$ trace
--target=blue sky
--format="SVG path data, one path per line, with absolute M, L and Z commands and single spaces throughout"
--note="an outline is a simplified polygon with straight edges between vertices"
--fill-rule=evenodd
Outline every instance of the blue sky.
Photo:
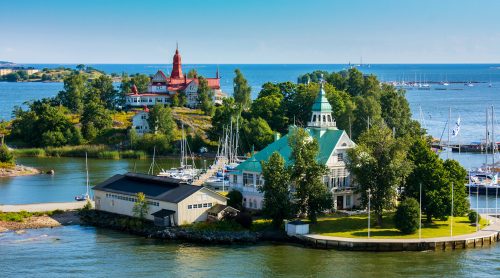
M 24 0 L 22 1 L 0 1 L 0 59 L 22 63 L 169 63 L 178 40 L 184 63 L 346 63 L 350 61 L 357 64 L 362 56 L 365 63 L 489 63 L 500 62 L 500 1 L 476 0 L 472 1 L 458 0 L 376 0 L 325 1 L 277 0 L 188 0 L 134 1 L 88 0 L 84 1 Z

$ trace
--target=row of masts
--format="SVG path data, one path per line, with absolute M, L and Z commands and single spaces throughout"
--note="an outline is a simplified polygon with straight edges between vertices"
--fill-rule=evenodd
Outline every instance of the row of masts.
M 223 159 L 229 164 L 233 164 L 238 163 L 239 159 L 238 160 L 239 137 L 239 118 L 237 118 L 236 123 L 236 129 L 233 129 L 233 122 L 231 119 L 229 126 L 223 127 L 223 134 L 219 141 L 216 159 Z

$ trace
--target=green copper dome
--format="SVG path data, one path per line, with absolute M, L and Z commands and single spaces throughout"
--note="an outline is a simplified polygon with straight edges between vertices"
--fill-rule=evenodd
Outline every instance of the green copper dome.
M 312 109 L 313 112 L 324 112 L 333 113 L 332 108 L 326 97 L 326 94 L 323 87 L 323 83 L 321 83 L 320 87 L 320 91 L 313 104 Z

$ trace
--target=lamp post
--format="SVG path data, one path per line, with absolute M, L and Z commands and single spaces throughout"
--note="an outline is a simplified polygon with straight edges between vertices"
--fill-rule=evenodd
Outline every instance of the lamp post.
M 450 237 L 454 236 L 453 235 L 453 224 L 454 208 L 454 185 L 452 182 L 452 193 L 451 212 L 450 229 Z
M 371 191 L 370 187 L 367 191 L 368 195 L 368 238 L 370 238 L 370 216 L 371 214 L 370 210 L 371 202 Z
M 419 195 L 420 195 L 419 198 L 419 240 L 421 240 L 421 236 L 422 220 L 422 185 L 420 182 Z

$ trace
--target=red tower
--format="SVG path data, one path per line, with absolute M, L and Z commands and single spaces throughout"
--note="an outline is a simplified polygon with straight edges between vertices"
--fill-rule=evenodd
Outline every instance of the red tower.
M 180 79 L 184 77 L 182 72 L 181 61 L 181 57 L 178 50 L 178 48 L 177 46 L 175 54 L 173 58 L 173 67 L 170 78 L 171 77 L 173 79 Z

